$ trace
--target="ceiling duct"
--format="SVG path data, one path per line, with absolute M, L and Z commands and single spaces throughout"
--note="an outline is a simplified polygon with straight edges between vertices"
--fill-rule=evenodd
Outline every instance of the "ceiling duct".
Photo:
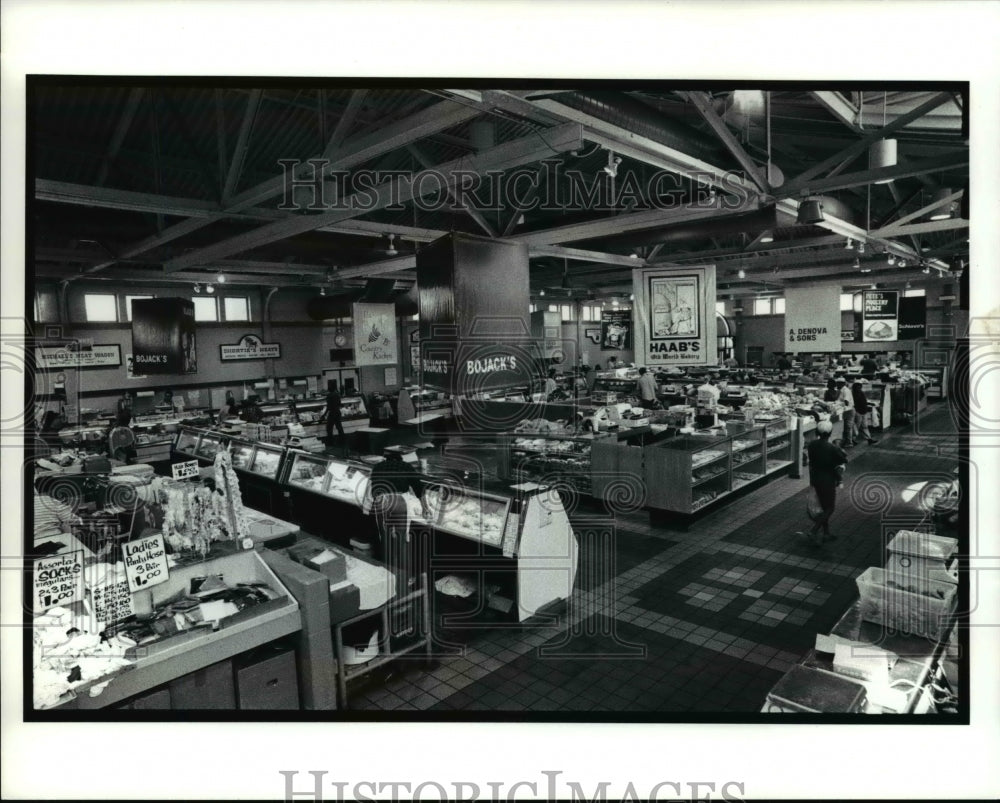
M 693 127 L 670 118 L 650 106 L 632 97 L 613 92 L 592 91 L 561 94 L 558 99 L 559 103 L 607 122 L 718 167 L 735 167 L 732 157 L 721 148 L 711 144 L 712 140 Z
M 315 296 L 306 303 L 306 311 L 309 318 L 316 321 L 338 319 L 351 317 L 352 311 L 352 304 L 359 299 L 362 293 L 362 289 L 354 288 L 345 294 L 333 296 Z
M 700 221 L 663 226 L 643 231 L 635 231 L 601 239 L 599 245 L 591 246 L 596 250 L 609 250 L 649 246 L 695 239 L 742 233 L 759 233 L 765 230 L 774 230 L 777 226 L 777 217 L 775 205 L 768 205 L 756 210 Z
M 395 300 L 397 316 L 404 317 L 411 316 L 419 312 L 419 302 L 418 287 L 415 281 L 407 291 L 396 296 Z

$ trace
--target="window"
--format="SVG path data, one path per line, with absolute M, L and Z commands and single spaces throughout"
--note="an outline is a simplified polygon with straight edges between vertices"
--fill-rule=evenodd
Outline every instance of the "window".
M 217 299 L 213 297 L 196 296 L 193 298 L 194 306 L 195 320 L 204 322 L 211 321 L 219 321 Z
M 549 304 L 547 308 L 548 313 L 549 312 L 560 312 L 560 308 L 559 305 L 555 304 Z
M 88 294 L 84 295 L 85 314 L 87 322 L 118 322 L 117 305 L 117 297 L 113 294 Z
M 842 293 L 840 296 L 840 311 L 852 311 L 854 308 L 854 299 L 852 294 L 848 293 Z
M 226 321 L 250 321 L 248 297 L 231 296 L 224 298 L 224 312 Z
M 717 314 L 725 315 L 725 301 L 717 301 L 715 306 Z
M 771 312 L 771 299 L 754 299 L 753 314 L 756 315 L 769 315 Z
M 773 298 L 773 314 L 778 315 L 783 315 L 785 312 L 785 298 Z
M 561 317 L 564 322 L 570 322 L 575 321 L 575 312 L 573 304 L 563 304 L 560 309 Z
M 906 289 L 904 292 L 904 297 L 926 297 L 926 288 L 914 288 L 912 289 Z
M 124 299 L 125 303 L 125 310 L 126 318 L 127 322 L 132 320 L 132 301 L 139 300 L 151 299 L 155 296 L 149 295 L 125 295 Z
M 858 292 L 853 295 L 852 306 L 854 312 L 861 312 L 862 310 L 863 297 L 862 292 Z
M 532 302 L 529 306 L 529 313 L 533 313 L 538 311 L 538 305 Z

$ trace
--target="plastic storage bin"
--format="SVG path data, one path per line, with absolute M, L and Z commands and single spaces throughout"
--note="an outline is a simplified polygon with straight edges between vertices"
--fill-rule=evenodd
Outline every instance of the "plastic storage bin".
M 900 582 L 889 577 L 883 569 L 872 566 L 856 578 L 860 599 L 860 612 L 862 619 L 881 624 L 901 633 L 939 640 L 956 603 L 957 586 L 948 582 L 927 581 L 926 588 L 918 590 L 919 582 L 902 589 Z

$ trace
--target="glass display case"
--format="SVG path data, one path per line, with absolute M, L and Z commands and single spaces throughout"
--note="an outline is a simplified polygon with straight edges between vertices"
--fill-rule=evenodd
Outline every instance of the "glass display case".
M 650 506 L 680 513 L 692 513 L 730 491 L 731 455 L 732 442 L 728 436 L 693 433 L 670 438 L 654 445 L 646 450 L 645 471 Z
M 177 434 L 176 441 L 174 448 L 177 452 L 192 456 L 196 456 L 197 452 L 198 443 L 202 434 L 196 430 L 181 428 Z
M 363 397 L 359 396 L 353 397 L 343 397 L 341 411 L 342 420 L 368 419 L 368 412 Z
M 787 417 L 782 418 L 764 423 L 764 436 L 766 447 L 766 463 L 765 470 L 767 474 L 788 466 L 792 460 L 792 431 Z
M 209 460 L 213 460 L 220 449 L 224 447 L 225 443 L 222 436 L 214 433 L 206 432 L 202 434 L 195 452 L 196 456 Z
M 501 547 L 512 499 L 477 492 L 444 484 L 427 484 L 424 490 L 423 498 L 428 512 L 428 521 L 432 526 L 445 532 L 496 547 Z
M 397 405 L 399 421 L 406 421 L 416 417 L 421 414 L 431 412 L 445 416 L 450 416 L 452 411 L 452 404 L 451 397 L 444 391 L 418 386 L 410 386 L 402 389 L 399 394 Z
M 329 461 L 325 458 L 299 452 L 292 452 L 290 456 L 289 465 L 285 478 L 287 484 L 320 493 L 325 492 L 327 480 L 327 465 Z
M 731 440 L 732 464 L 732 489 L 736 490 L 763 476 L 765 472 L 765 453 L 764 428 L 760 426 L 744 425 L 734 422 L 727 425 Z
M 562 435 L 514 434 L 505 437 L 506 453 L 504 479 L 518 482 L 556 475 L 586 493 L 591 493 L 591 453 L 594 435 Z
M 254 444 L 242 441 L 232 440 L 230 446 L 233 467 L 236 469 L 248 470 L 252 462 L 254 449 Z
M 283 455 L 286 451 L 284 447 L 258 443 L 255 447 L 254 456 L 249 469 L 252 473 L 272 479 L 277 479 Z

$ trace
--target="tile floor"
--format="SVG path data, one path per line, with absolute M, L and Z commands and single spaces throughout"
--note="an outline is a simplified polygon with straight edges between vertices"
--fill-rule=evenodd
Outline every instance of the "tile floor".
M 469 716 L 577 716 L 590 712 L 605 718 L 616 713 L 627 719 L 668 719 L 698 713 L 750 714 L 759 711 L 769 688 L 810 649 L 817 632 L 826 633 L 857 596 L 854 578 L 870 565 L 882 565 L 885 521 L 906 522 L 924 517 L 915 500 L 903 504 L 900 494 L 917 477 L 950 472 L 955 467 L 954 441 L 945 421 L 937 435 L 921 435 L 916 423 L 884 432 L 880 445 L 854 447 L 832 527 L 839 539 L 818 549 L 795 538 L 794 532 L 805 527 L 806 480 L 777 477 L 753 492 L 703 516 L 683 531 L 652 525 L 646 512 L 618 516 L 613 525 L 613 574 L 591 537 L 580 537 L 581 557 L 574 594 L 559 611 L 559 619 L 504 627 L 497 619 L 474 629 L 447 634 L 452 645 L 427 668 L 422 661 L 400 661 L 350 686 L 351 709 L 358 711 L 476 712 Z M 582 520 L 578 536 L 593 522 L 595 511 L 582 503 L 573 516 Z M 924 415 L 946 416 L 944 408 Z

